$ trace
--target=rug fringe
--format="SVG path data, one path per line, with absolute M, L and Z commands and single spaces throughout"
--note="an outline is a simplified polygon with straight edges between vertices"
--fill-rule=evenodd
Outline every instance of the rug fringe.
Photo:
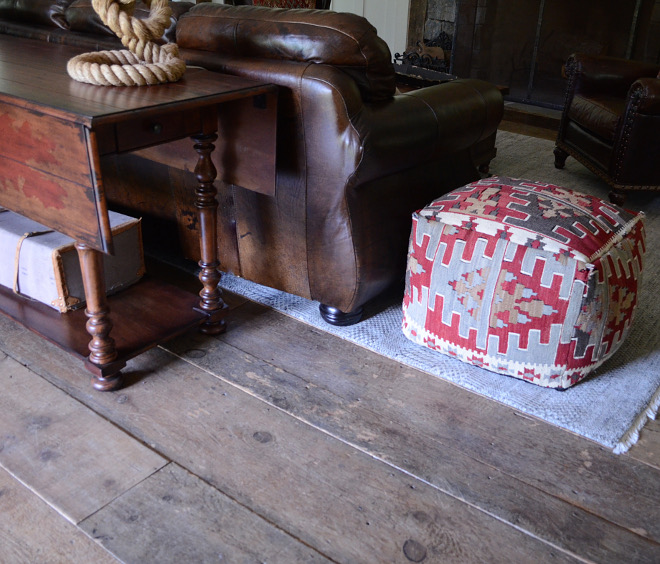
M 656 419 L 657 413 L 660 407 L 660 387 L 652 397 L 647 407 L 642 412 L 631 427 L 623 436 L 619 442 L 615 447 L 613 452 L 616 454 L 622 454 L 626 452 L 638 441 L 640 432 L 646 423 L 648 419 Z

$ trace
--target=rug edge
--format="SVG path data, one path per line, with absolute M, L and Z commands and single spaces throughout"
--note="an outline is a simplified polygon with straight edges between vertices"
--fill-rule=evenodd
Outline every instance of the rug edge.
M 613 450 L 614 454 L 624 454 L 634 445 L 638 442 L 640 433 L 646 424 L 650 419 L 655 420 L 660 406 L 660 388 L 658 388 L 646 408 L 642 410 L 636 421 L 632 425 L 628 431 L 619 439 Z

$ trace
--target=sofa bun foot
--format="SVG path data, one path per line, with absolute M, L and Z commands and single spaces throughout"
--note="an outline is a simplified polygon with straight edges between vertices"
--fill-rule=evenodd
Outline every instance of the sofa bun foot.
M 363 308 L 360 307 L 353 311 L 346 313 L 334 307 L 328 306 L 324 304 L 320 304 L 319 309 L 321 316 L 328 323 L 337 326 L 347 326 L 352 325 L 360 321 L 363 313 Z

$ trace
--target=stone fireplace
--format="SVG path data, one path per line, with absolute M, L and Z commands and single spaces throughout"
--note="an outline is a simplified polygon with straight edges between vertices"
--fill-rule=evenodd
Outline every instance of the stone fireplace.
M 660 62 L 660 0 L 483 0 L 411 0 L 407 45 L 431 41 L 444 31 L 452 37 L 451 63 L 449 72 L 458 76 L 481 78 L 509 88 L 508 99 L 553 107 L 561 107 L 563 99 L 562 65 L 573 52 L 584 52 L 656 62 Z

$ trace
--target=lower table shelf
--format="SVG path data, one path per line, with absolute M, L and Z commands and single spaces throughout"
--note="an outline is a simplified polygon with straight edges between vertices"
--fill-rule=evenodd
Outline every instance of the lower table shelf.
M 147 276 L 137 284 L 108 297 L 108 302 L 113 329 L 111 335 L 114 340 L 118 354 L 117 362 L 124 362 L 159 344 L 202 324 L 209 316 L 194 309 L 199 303 L 199 296 L 163 281 Z M 0 286 L 0 311 L 64 350 L 83 360 L 87 359 L 89 352 L 88 345 L 90 337 L 85 328 L 87 318 L 83 308 L 65 313 L 60 312 L 39 302 L 17 295 L 10 289 Z

